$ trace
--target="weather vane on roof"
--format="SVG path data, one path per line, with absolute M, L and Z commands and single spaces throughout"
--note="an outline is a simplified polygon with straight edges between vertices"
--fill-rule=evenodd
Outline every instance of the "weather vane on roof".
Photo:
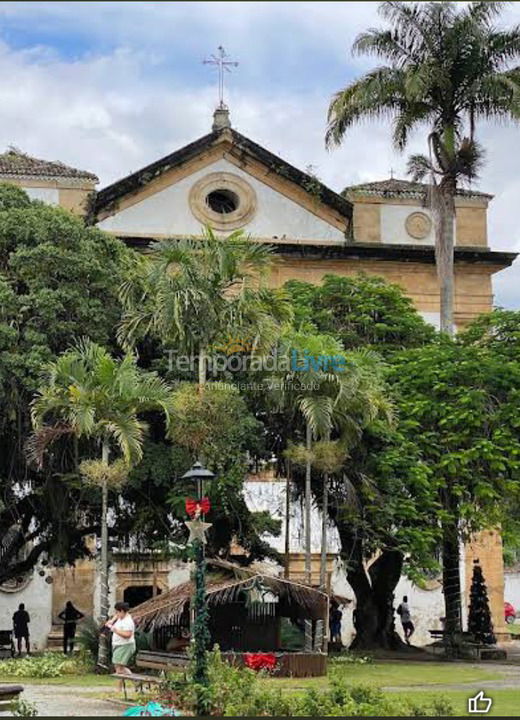
M 219 78 L 219 108 L 225 108 L 224 97 L 224 72 L 231 72 L 230 68 L 239 66 L 239 62 L 230 60 L 223 47 L 224 46 L 218 46 L 218 56 L 212 54 L 209 59 L 203 60 L 203 64 L 213 65 L 218 68 Z

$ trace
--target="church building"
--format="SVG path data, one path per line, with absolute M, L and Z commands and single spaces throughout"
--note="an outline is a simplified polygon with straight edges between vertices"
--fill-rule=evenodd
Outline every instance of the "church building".
M 232 128 L 227 107 L 222 104 L 216 109 L 210 133 L 96 192 L 97 176 L 54 162 L 36 160 L 13 148 L 0 156 L 0 180 L 15 183 L 27 191 L 30 197 L 93 217 L 99 228 L 144 251 L 153 240 L 200 235 L 205 224 L 224 236 L 241 228 L 255 241 L 272 244 L 276 258 L 270 277 L 271 286 L 280 286 L 290 279 L 319 283 L 325 274 L 350 275 L 361 272 L 377 275 L 401 286 L 427 321 L 439 327 L 439 290 L 435 267 L 433 222 L 425 185 L 393 178 L 351 186 L 336 192 Z M 512 263 L 517 254 L 490 250 L 487 233 L 487 211 L 492 195 L 470 189 L 457 192 L 455 231 L 455 325 L 460 329 L 482 313 L 491 310 L 493 302 L 492 276 Z M 75 570 L 57 570 L 47 587 L 36 573 L 27 585 L 12 594 L 13 602 L 39 603 L 32 629 L 38 627 L 40 647 L 44 645 L 65 599 L 71 599 L 86 614 L 98 615 L 99 585 L 94 562 L 81 562 Z M 187 569 L 174 563 L 151 564 L 145 558 L 138 566 L 121 556 L 113 565 L 111 576 L 111 602 L 124 598 L 139 601 L 186 579 Z M 467 591 L 471 579 L 469 569 L 474 556 L 481 560 L 491 600 L 496 630 L 503 628 L 503 569 L 501 541 L 497 533 L 483 533 L 473 545 L 466 546 L 462 566 Z M 428 587 L 416 588 L 403 580 L 397 592 L 407 591 L 421 612 L 417 636 L 428 640 L 427 629 L 436 626 L 443 611 L 439 582 L 433 580 Z M 248 481 L 245 494 L 252 509 L 268 509 L 283 517 L 285 482 L 265 473 Z M 331 537 L 330 568 L 335 591 L 342 595 L 352 596 L 337 563 L 337 545 Z M 302 567 L 301 519 L 291 542 L 293 577 L 298 578 Z M 318 561 L 320 516 L 316 509 L 313 520 L 316 536 L 313 550 Z M 0 586 L 0 625 L 5 625 L 4 600 Z M 282 549 L 284 537 L 272 541 Z

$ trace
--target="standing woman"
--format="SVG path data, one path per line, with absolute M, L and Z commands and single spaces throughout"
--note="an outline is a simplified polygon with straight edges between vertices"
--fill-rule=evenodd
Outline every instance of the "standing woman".
M 65 608 L 58 616 L 58 618 L 64 621 L 63 640 L 63 651 L 66 655 L 69 651 L 72 653 L 74 649 L 74 645 L 77 623 L 80 619 L 84 618 L 84 614 L 75 608 L 72 602 L 70 600 L 66 602 Z
M 113 618 L 104 625 L 112 631 L 112 663 L 114 664 L 116 674 L 132 674 L 129 667 L 136 652 L 135 633 L 135 625 L 132 617 L 129 612 L 129 604 L 125 602 L 117 602 L 114 607 L 116 612 Z

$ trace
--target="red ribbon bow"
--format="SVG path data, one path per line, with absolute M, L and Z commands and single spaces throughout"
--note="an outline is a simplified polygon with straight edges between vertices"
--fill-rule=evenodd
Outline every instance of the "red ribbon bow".
M 209 498 L 205 497 L 200 500 L 201 501 L 190 498 L 186 498 L 185 505 L 186 511 L 190 518 L 203 514 L 207 514 L 210 509 L 210 503 Z

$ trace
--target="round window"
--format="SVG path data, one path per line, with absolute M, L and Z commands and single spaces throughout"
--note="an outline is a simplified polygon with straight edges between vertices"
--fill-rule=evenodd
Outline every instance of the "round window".
M 194 216 L 202 223 L 210 226 L 214 229 L 220 231 L 227 231 L 245 227 L 255 214 L 257 205 L 255 192 L 252 186 L 243 178 L 233 173 L 225 172 L 213 172 L 201 178 L 191 187 L 189 195 L 189 205 Z
M 230 189 L 218 189 L 209 193 L 206 197 L 206 202 L 211 210 L 217 213 L 225 215 L 233 212 L 238 209 L 240 201 L 238 195 Z

